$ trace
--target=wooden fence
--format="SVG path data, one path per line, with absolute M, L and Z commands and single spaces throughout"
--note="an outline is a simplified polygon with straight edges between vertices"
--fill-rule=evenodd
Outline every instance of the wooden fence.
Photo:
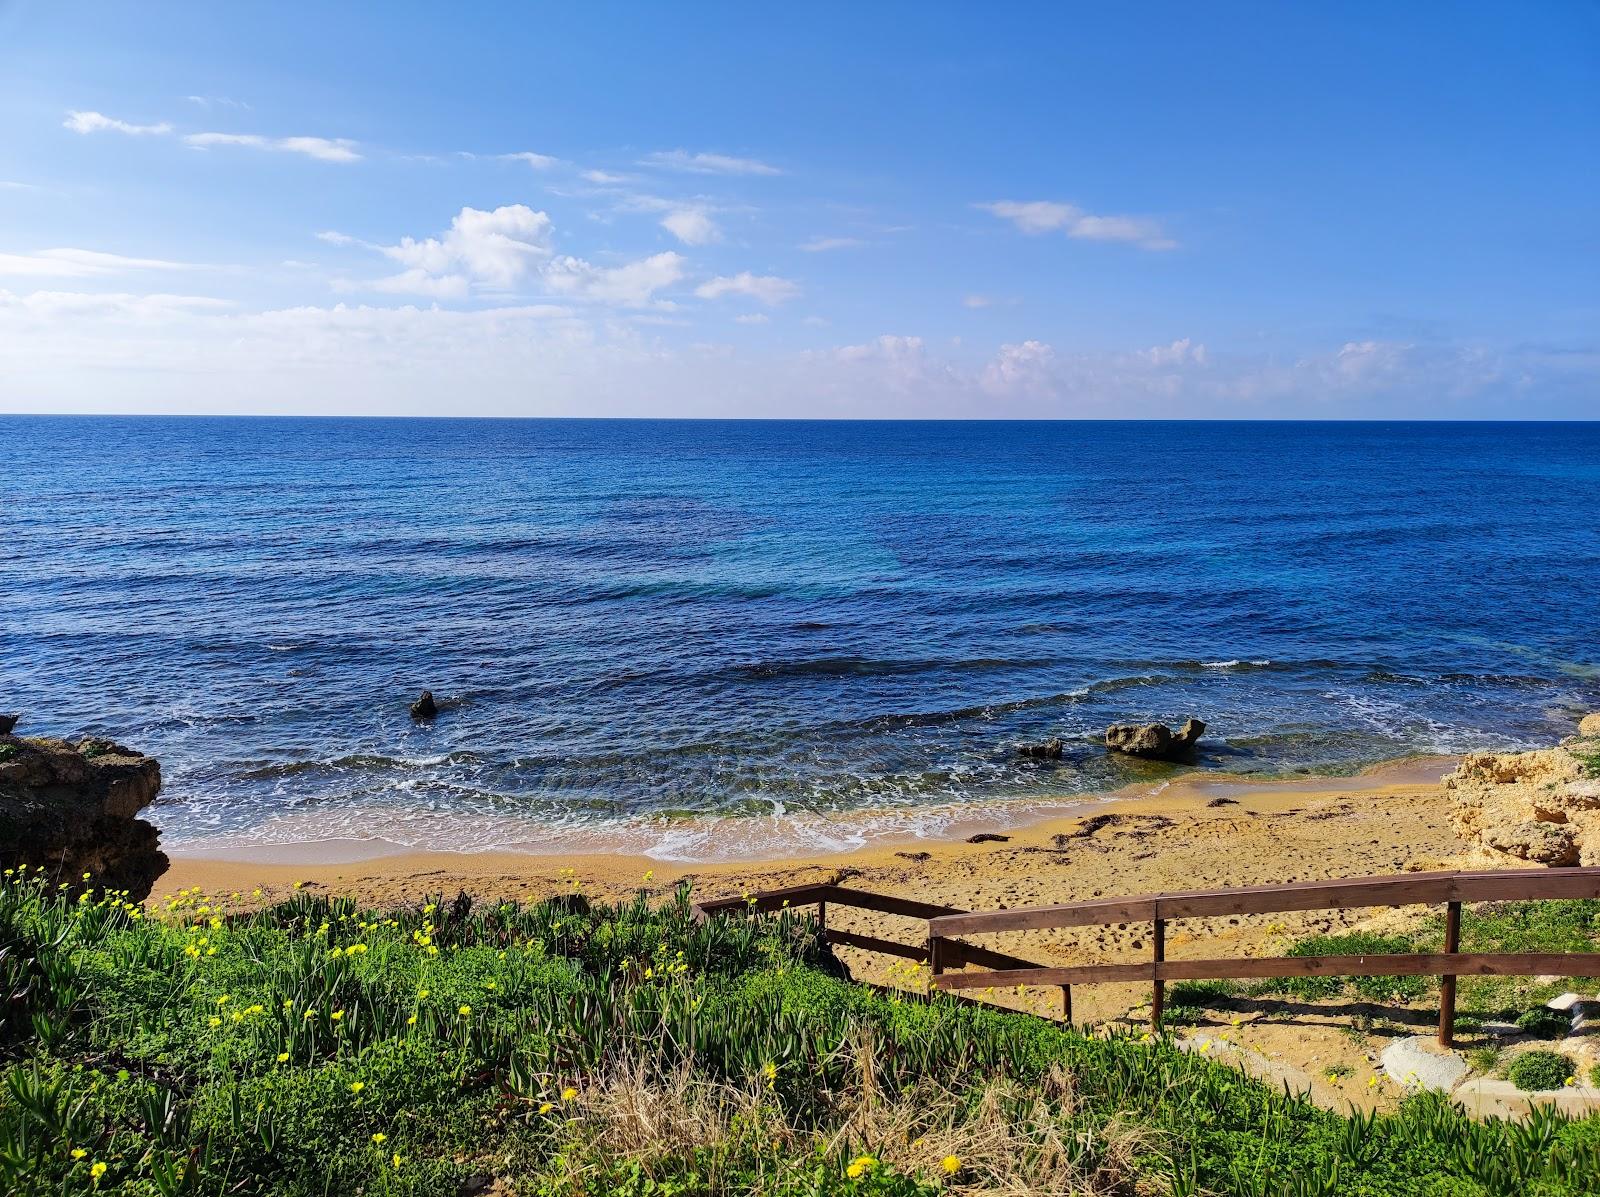
M 968 991 L 1023 986 L 1060 986 L 1066 1020 L 1071 1021 L 1071 985 L 1146 981 L 1152 983 L 1151 1022 L 1161 1029 L 1165 981 L 1323 976 L 1439 975 L 1441 982 L 1439 1042 L 1448 1047 L 1452 1041 L 1458 975 L 1542 975 L 1600 977 L 1600 953 L 1480 953 L 1459 951 L 1462 903 L 1589 898 L 1600 898 L 1600 867 L 1532 870 L 1422 873 L 1102 899 L 1084 902 L 977 913 L 832 885 L 804 886 L 700 904 L 701 915 L 742 910 L 756 912 L 815 905 L 828 942 L 930 963 L 933 987 L 942 991 Z M 1444 951 L 1412 954 L 1167 960 L 1165 953 L 1166 928 L 1170 920 L 1313 910 L 1443 904 L 1445 908 Z M 958 936 L 1126 923 L 1151 922 L 1153 957 L 1146 962 L 1061 966 L 1044 966 L 967 942 Z M 906 944 L 826 927 L 829 903 L 925 920 L 927 937 L 918 944 Z M 953 972 L 971 965 L 987 971 Z

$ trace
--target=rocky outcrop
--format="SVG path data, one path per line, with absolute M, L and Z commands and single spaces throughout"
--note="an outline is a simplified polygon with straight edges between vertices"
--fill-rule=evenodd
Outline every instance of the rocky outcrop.
M 1207 727 L 1202 720 L 1189 718 L 1176 733 L 1162 723 L 1136 724 L 1113 724 L 1106 729 L 1105 742 L 1108 749 L 1147 759 L 1180 760 L 1192 754 L 1195 745 Z
M 1050 760 L 1058 760 L 1062 758 L 1064 750 L 1063 741 L 1059 738 L 1053 738 L 1046 741 L 1018 745 L 1017 750 L 1018 755 L 1028 758 Z
M 421 722 L 429 721 L 435 718 L 439 712 L 432 692 L 428 690 L 423 690 L 417 700 L 410 705 L 410 715 L 413 720 Z
M 1555 748 L 1510 754 L 1478 753 L 1465 756 L 1456 770 L 1443 778 L 1443 786 L 1456 797 L 1452 817 L 1456 830 L 1491 860 L 1509 858 L 1550 866 L 1600 866 L 1600 777 L 1590 776 L 1591 762 L 1600 756 L 1600 737 L 1581 736 Z M 1589 716 L 1580 727 L 1591 727 Z
M 9 868 L 25 865 L 42 867 L 49 877 L 78 885 L 86 872 L 94 888 L 128 891 L 131 900 L 141 901 L 168 866 L 167 857 L 159 851 L 157 828 L 135 816 L 155 798 L 162 784 L 158 761 L 109 740 L 86 739 L 74 744 L 64 740 L 0 735 L 0 865 Z

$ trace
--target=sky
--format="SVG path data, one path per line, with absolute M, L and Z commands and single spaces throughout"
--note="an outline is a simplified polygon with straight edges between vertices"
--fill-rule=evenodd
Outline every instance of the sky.
M 1600 418 L 1600 6 L 1587 0 L 1502 4 L 515 4 L 89 3 L 0 0 L 0 412 L 963 418 Z

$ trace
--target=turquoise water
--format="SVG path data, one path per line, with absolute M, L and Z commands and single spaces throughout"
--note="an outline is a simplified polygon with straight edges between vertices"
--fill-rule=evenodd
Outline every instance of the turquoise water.
M 326 837 L 439 847 L 620 845 L 691 857 L 749 850 L 800 827 L 819 842 L 858 836 L 862 810 L 881 825 L 935 831 L 954 804 L 1031 801 L 1168 775 L 1162 768 L 1106 757 L 1096 738 L 1110 720 L 1201 716 L 1211 725 L 1200 765 L 1241 771 L 1344 768 L 1398 755 L 1547 742 L 1600 700 L 1600 424 L 1509 424 L 601 422 L 2 417 L 0 708 L 25 711 L 24 731 L 110 734 L 162 757 L 168 784 L 154 814 L 170 847 L 233 849 Z M 1070 742 L 1061 762 L 1019 761 L 1016 743 L 1059 735 Z M 406 703 L 426 686 L 446 705 L 433 726 L 413 725 Z

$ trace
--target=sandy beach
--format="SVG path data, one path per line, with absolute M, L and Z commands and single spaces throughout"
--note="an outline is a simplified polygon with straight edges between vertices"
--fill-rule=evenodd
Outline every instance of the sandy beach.
M 888 841 L 850 852 L 775 860 L 667 862 L 630 854 L 404 853 L 343 860 L 229 860 L 179 855 L 157 889 L 157 895 L 196 885 L 211 893 L 282 894 L 299 885 L 354 896 L 378 906 L 467 891 L 482 899 L 535 899 L 578 886 L 592 897 L 613 901 L 645 888 L 659 896 L 687 878 L 699 896 L 716 897 L 823 880 L 975 910 L 1062 902 L 1099 896 L 1387 873 L 1446 864 L 1464 848 L 1448 826 L 1448 802 L 1437 780 L 1453 764 L 1449 758 L 1410 758 L 1347 777 L 1259 780 L 1197 773 L 1179 777 L 1156 794 L 1128 793 L 1090 802 L 1064 801 L 1061 814 L 1036 816 L 1019 827 L 976 816 L 957 825 L 961 839 Z M 1077 932 L 1021 933 L 1004 937 L 1006 950 L 1045 959 L 1115 958 L 1144 948 L 1145 927 L 1110 927 Z M 1175 955 L 1188 943 L 1207 941 L 1247 953 L 1282 929 L 1335 925 L 1347 916 L 1332 913 L 1283 916 L 1275 920 L 1193 920 L 1168 940 Z M 914 923 L 862 911 L 836 911 L 835 925 L 901 939 L 918 929 Z M 882 962 L 862 957 L 850 963 L 869 977 Z

